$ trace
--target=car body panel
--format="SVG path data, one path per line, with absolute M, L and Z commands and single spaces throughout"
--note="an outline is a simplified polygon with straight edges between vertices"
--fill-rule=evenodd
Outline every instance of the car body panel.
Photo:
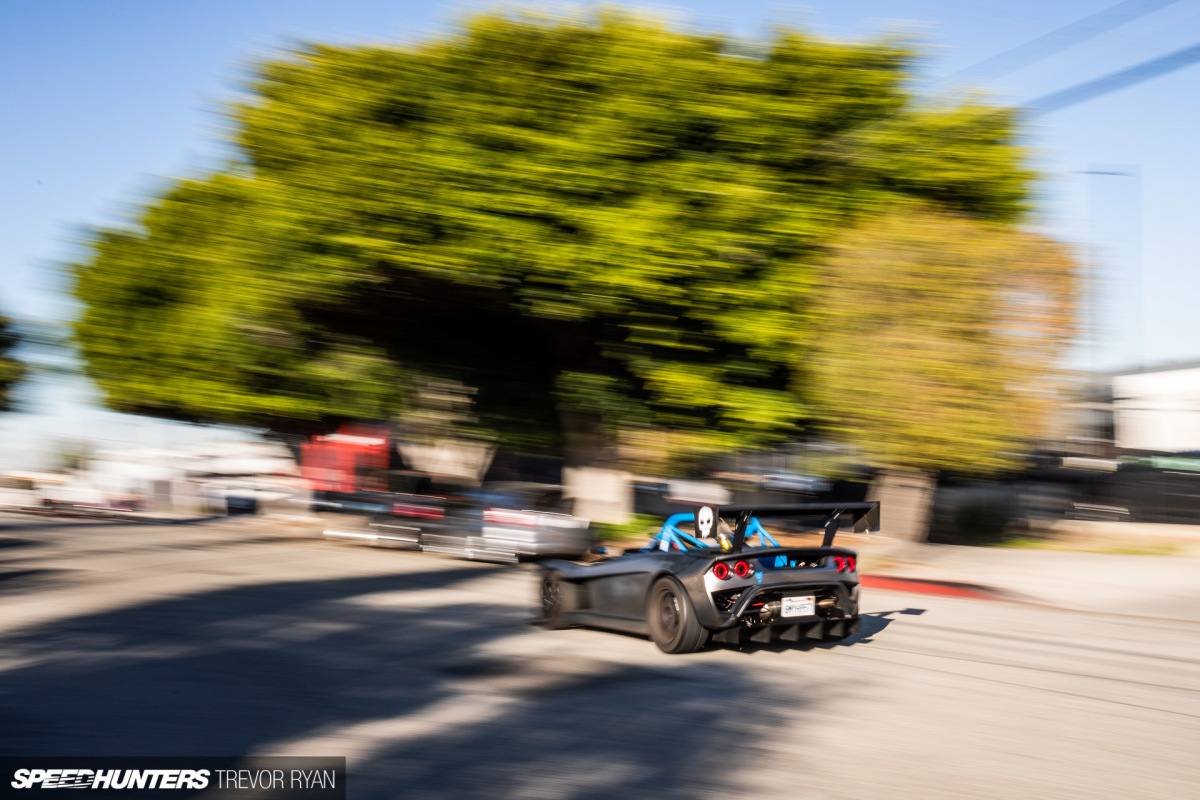
M 588 520 L 564 513 L 560 487 L 546 484 L 504 484 L 461 495 L 447 503 L 445 518 L 424 528 L 420 536 L 422 549 L 431 552 L 464 556 L 468 558 L 503 562 L 550 557 L 580 557 L 594 541 Z

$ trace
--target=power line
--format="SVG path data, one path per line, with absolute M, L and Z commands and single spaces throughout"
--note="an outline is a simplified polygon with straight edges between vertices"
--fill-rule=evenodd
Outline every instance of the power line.
M 1000 115 L 1022 110 L 1026 118 L 1032 118 L 1063 109 L 1180 69 L 1200 60 L 1200 43 L 1130 68 L 1047 95 L 1016 107 L 997 108 L 991 113 Z M 825 150 L 843 143 L 856 134 L 881 127 L 901 114 L 897 112 L 868 123 L 853 127 L 817 145 L 816 150 Z M 1071 27 L 1130 5 L 1134 0 L 1128 1 L 1066 27 Z M 1147 7 L 1155 2 L 1157 9 L 1176 0 L 1136 0 L 1136 4 Z M 1114 22 L 1106 30 L 1117 26 Z
M 1033 117 L 1060 110 L 1177 70 L 1200 61 L 1200 43 L 1167 55 L 1070 88 L 1041 97 L 1025 104 L 1028 116 Z
M 993 79 L 1095 37 L 1173 3 L 1178 0 L 1125 0 L 1120 3 L 1038 37 L 943 78 L 940 82 L 945 82 L 967 76 L 977 80 Z

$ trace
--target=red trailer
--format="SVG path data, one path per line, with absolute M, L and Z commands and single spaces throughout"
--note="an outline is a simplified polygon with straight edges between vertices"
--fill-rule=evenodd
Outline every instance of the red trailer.
M 387 427 L 348 424 L 340 427 L 336 433 L 317 437 L 302 446 L 301 459 L 301 471 L 314 492 L 354 493 L 360 491 L 386 491 L 390 451 L 390 439 Z

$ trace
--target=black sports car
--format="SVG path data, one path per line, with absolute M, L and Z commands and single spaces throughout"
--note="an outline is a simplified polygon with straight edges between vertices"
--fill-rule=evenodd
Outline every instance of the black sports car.
M 878 530 L 879 503 L 699 506 L 694 513 L 673 514 L 645 547 L 591 563 L 557 560 L 543 561 L 540 594 L 542 622 L 552 629 L 580 625 L 647 635 L 666 653 L 684 653 L 699 650 L 710 641 L 737 644 L 747 640 L 764 644 L 774 638 L 788 641 L 843 638 L 859 630 L 857 552 L 832 546 L 841 516 L 851 516 L 856 531 Z M 760 517 L 806 518 L 825 522 L 821 547 L 781 547 L 760 522 Z M 691 522 L 694 533 L 687 533 L 678 526 Z

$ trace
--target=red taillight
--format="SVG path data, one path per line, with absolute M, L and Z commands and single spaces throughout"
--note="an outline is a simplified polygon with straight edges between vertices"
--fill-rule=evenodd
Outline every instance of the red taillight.
M 509 526 L 536 527 L 538 523 L 538 518 L 536 513 L 516 511 L 501 509 L 486 509 L 483 513 L 483 522 L 492 524 Z
M 833 561 L 837 571 L 840 572 L 844 571 L 846 568 L 846 562 L 845 558 L 838 556 L 839 557 L 834 557 Z
M 734 565 L 733 570 L 736 575 L 740 578 L 748 577 L 751 573 L 752 569 L 749 563 L 744 561 L 737 561 Z
M 442 509 L 435 507 L 410 504 L 394 503 L 391 510 L 392 515 L 414 518 L 433 519 L 438 519 L 443 518 L 444 514 Z
M 856 570 L 856 559 L 853 557 L 845 557 L 845 571 L 852 572 Z
M 729 578 L 731 573 L 728 565 L 723 562 L 719 562 L 713 566 L 712 571 L 714 577 L 720 580 L 725 580 Z

